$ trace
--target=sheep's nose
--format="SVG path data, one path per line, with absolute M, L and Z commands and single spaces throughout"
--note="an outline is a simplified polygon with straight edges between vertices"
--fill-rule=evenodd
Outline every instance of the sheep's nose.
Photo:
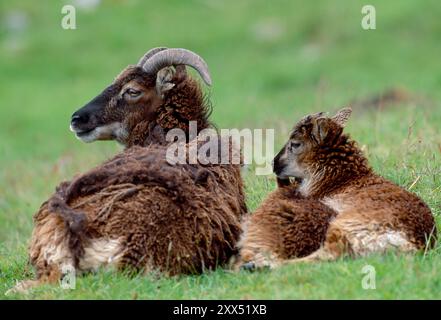
M 81 124 L 84 124 L 88 122 L 89 118 L 87 115 L 88 114 L 82 114 L 74 113 L 72 116 L 71 121 L 71 125 L 73 126 Z
M 282 172 L 281 168 L 282 169 L 278 162 L 274 162 L 274 160 L 272 164 L 273 173 L 277 174 L 276 175 L 280 174 L 281 170 Z

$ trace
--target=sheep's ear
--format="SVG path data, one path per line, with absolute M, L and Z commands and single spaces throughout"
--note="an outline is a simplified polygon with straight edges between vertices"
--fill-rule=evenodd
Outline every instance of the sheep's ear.
M 348 107 L 349 108 L 344 108 L 338 111 L 336 115 L 331 118 L 332 120 L 343 128 L 344 128 L 347 122 L 351 115 L 352 111 L 352 109 Z
M 324 141 L 328 134 L 329 130 L 329 120 L 330 119 L 322 117 L 324 118 L 319 118 L 313 121 L 313 127 L 311 132 L 317 142 L 320 142 Z
M 187 73 L 186 66 L 184 65 L 177 65 L 175 68 L 175 74 L 174 76 L 176 80 L 176 83 L 178 83 L 182 81 L 187 77 Z
M 175 71 L 172 67 L 167 67 L 158 71 L 156 79 L 156 91 L 159 96 L 163 97 L 164 93 L 172 89 L 175 85 L 172 81 Z

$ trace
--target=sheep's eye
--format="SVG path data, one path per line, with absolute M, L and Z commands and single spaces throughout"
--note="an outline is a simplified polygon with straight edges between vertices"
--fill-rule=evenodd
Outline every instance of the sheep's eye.
M 301 143 L 295 142 L 291 142 L 290 144 L 290 148 L 291 150 L 299 148 L 301 145 Z
M 130 88 L 126 90 L 126 93 L 132 97 L 134 97 L 138 96 L 141 92 L 141 91 Z

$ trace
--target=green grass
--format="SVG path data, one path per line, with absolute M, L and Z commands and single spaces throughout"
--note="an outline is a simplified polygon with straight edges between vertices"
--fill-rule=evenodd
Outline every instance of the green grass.
M 377 8 L 377 31 L 363 31 L 360 26 L 362 1 L 276 1 L 158 1 L 114 0 L 103 3 L 94 11 L 77 10 L 77 30 L 64 30 L 60 27 L 61 5 L 59 1 L 28 1 L 0 4 L 0 296 L 18 280 L 31 277 L 33 271 L 27 264 L 26 246 L 32 230 L 32 215 L 60 181 L 84 171 L 119 151 L 120 147 L 113 143 L 81 144 L 68 130 L 69 116 L 107 85 L 128 64 L 135 63 L 146 50 L 154 46 L 185 47 L 200 53 L 209 63 L 214 85 L 210 91 L 214 107 L 213 119 L 219 128 L 275 128 L 277 147 L 281 146 L 294 122 L 304 114 L 326 110 L 333 111 L 353 100 L 377 94 L 388 88 L 401 87 L 408 91 L 415 99 L 388 106 L 381 111 L 356 109 L 347 130 L 363 147 L 377 172 L 418 194 L 430 205 L 440 226 L 441 204 L 441 55 L 441 7 L 436 0 L 369 1 Z M 149 299 L 188 298 L 347 299 L 441 298 L 441 244 L 427 255 L 406 256 L 390 255 L 317 264 L 285 267 L 273 272 L 233 274 L 223 270 L 198 276 L 171 278 L 148 276 L 129 277 L 122 274 L 103 272 L 78 278 L 76 290 L 64 290 L 57 286 L 38 288 L 26 296 L 15 295 L 10 298 L 39 299 Z M 274 177 L 256 177 L 251 170 L 245 176 L 248 206 L 253 211 L 274 187 Z M 375 290 L 362 290 L 362 267 L 368 264 L 375 266 L 377 273 Z M 13 11 L 25 13 L 28 22 L 24 29 L 12 32 L 4 24 Z

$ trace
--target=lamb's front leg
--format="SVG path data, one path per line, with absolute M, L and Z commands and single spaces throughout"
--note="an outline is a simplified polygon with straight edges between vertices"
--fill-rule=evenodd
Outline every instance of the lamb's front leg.
M 244 270 L 253 271 L 259 269 L 274 268 L 279 264 L 279 260 L 274 251 L 274 233 L 272 230 L 268 230 L 268 225 L 262 223 L 262 219 L 256 219 L 258 216 L 252 216 L 243 224 L 244 232 L 238 245 L 240 249 L 239 259 L 234 266 L 234 271 Z
M 287 265 L 301 263 L 311 263 L 323 261 L 333 261 L 338 259 L 347 255 L 353 255 L 354 253 L 348 240 L 348 233 L 345 229 L 340 226 L 338 219 L 337 218 L 336 222 L 332 222 L 329 227 L 327 231 L 325 240 L 323 244 L 319 249 L 312 253 L 304 257 L 300 258 L 290 259 L 281 261 L 280 265 Z
M 266 252 L 257 252 L 244 261 L 242 261 L 236 266 L 236 270 L 242 270 L 253 271 L 267 269 L 273 269 L 279 266 L 283 261 L 277 258 L 274 253 Z
M 313 263 L 323 261 L 332 261 L 338 259 L 341 255 L 329 251 L 329 249 L 322 247 L 313 253 L 307 256 L 301 258 L 285 259 L 278 259 L 274 254 L 268 253 L 258 253 L 254 255 L 252 259 L 245 263 L 241 263 L 239 267 L 243 270 L 253 271 L 257 270 L 266 269 L 275 269 L 281 266 L 302 263 Z
M 289 265 L 301 263 L 313 263 L 323 261 L 332 261 L 337 259 L 341 256 L 340 254 L 336 254 L 330 251 L 324 247 L 322 247 L 313 253 L 307 256 L 300 258 L 291 259 L 285 260 L 280 261 L 279 266 L 285 265 Z

